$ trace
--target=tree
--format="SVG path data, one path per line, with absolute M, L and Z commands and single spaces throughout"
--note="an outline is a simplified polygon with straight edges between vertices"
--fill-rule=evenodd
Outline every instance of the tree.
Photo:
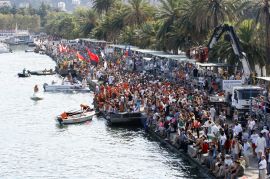
M 256 23 L 261 25 L 262 29 L 262 37 L 261 35 L 262 42 L 264 42 L 266 57 L 267 64 L 269 64 L 270 62 L 270 15 L 269 0 L 259 0 L 255 1 L 250 1 L 250 5 L 252 6 L 247 6 L 247 8 L 251 8 L 250 7 L 256 11 Z
M 189 10 L 189 15 L 190 21 L 192 21 L 193 22 L 195 26 L 197 31 L 208 31 L 213 29 L 226 21 L 235 20 L 237 19 L 236 12 L 237 2 L 239 5 L 239 1 L 231 0 L 188 0 L 191 2 L 187 3 L 190 5 Z
M 74 15 L 79 26 L 79 30 L 83 37 L 88 36 L 89 34 L 92 30 L 97 24 L 97 17 L 95 12 L 91 9 L 82 8 L 78 8 L 74 11 Z
M 150 6 L 149 3 L 144 0 L 129 0 L 126 9 L 126 15 L 124 19 L 124 23 L 128 25 L 139 25 L 143 23 L 152 18 L 154 14 L 153 12 L 155 8 Z
M 116 0 L 92 0 L 93 6 L 94 9 L 100 14 L 107 13 L 111 7 L 112 7 Z
M 180 17 L 182 16 L 181 12 L 181 8 L 183 7 L 186 2 L 187 1 L 181 0 L 161 0 L 161 6 L 159 7 L 159 11 L 157 15 L 160 20 L 161 20 L 161 24 L 158 31 L 157 36 L 158 39 L 164 43 L 163 46 L 163 50 L 169 50 L 174 49 L 174 53 L 178 52 L 179 43 L 178 39 L 173 39 L 181 36 L 182 38 L 183 34 L 183 33 L 177 30 L 176 27 L 176 23 L 180 21 Z M 175 42 L 174 45 L 171 43 Z M 172 31 L 174 31 L 173 35 Z M 174 37 L 174 38 L 171 37 L 175 36 Z M 168 45 L 169 42 L 169 47 Z

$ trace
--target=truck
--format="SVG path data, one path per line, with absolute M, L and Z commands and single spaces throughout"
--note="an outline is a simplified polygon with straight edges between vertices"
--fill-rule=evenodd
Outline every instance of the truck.
M 228 104 L 231 110 L 231 115 L 234 110 L 237 110 L 241 114 L 246 112 L 250 109 L 251 99 L 252 97 L 256 97 L 262 94 L 263 88 L 256 86 L 247 85 L 249 78 L 251 74 L 251 69 L 247 58 L 245 54 L 241 49 L 239 40 L 237 36 L 233 27 L 227 24 L 223 24 L 215 28 L 210 40 L 206 48 L 199 48 L 205 50 L 208 56 L 208 53 L 218 41 L 225 32 L 224 39 L 229 41 L 231 43 L 233 50 L 235 54 L 238 58 L 242 65 L 243 73 L 242 80 L 223 80 L 223 89 L 225 92 L 225 97 L 211 96 L 209 98 L 210 102 L 216 100 L 220 102 L 224 102 Z M 207 56 L 204 58 L 208 58 Z

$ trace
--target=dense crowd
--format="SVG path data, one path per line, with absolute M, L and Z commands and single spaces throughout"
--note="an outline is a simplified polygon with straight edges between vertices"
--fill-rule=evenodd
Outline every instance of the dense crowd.
M 74 56 L 57 52 L 56 55 L 60 66 L 68 61 L 62 59 L 69 58 L 67 68 L 75 70 L 89 79 L 98 79 L 104 82 L 102 85 L 96 87 L 94 101 L 97 108 L 101 111 L 118 113 L 119 112 L 144 112 L 147 116 L 147 125 L 150 130 L 153 130 L 167 141 L 178 148 L 189 154 L 211 170 L 214 175 L 218 177 L 231 178 L 237 178 L 244 175 L 244 170 L 250 166 L 250 160 L 254 157 L 257 159 L 260 179 L 266 178 L 266 174 L 270 173 L 270 137 L 268 125 L 259 129 L 258 121 L 251 115 L 248 116 L 246 126 L 239 122 L 238 112 L 236 110 L 231 117 L 225 109 L 221 110 L 217 110 L 215 105 L 210 105 L 209 99 L 209 95 L 219 93 L 224 96 L 220 86 L 220 80 L 225 79 L 242 79 L 241 74 L 237 73 L 235 76 L 224 73 L 214 73 L 210 70 L 203 72 L 197 69 L 194 64 L 187 63 L 178 65 L 173 67 L 170 78 L 164 78 L 164 75 L 155 73 L 151 70 L 150 72 L 138 72 L 133 70 L 129 71 L 123 56 L 113 59 L 106 57 L 98 64 L 93 64 L 82 62 L 78 62 Z M 200 76 L 206 77 L 203 84 L 194 83 L 194 79 Z M 85 48 L 78 45 L 74 47 L 70 46 L 69 48 Z M 135 56 L 126 58 L 141 58 L 134 55 Z M 49 50 L 54 50 L 53 46 L 50 47 Z

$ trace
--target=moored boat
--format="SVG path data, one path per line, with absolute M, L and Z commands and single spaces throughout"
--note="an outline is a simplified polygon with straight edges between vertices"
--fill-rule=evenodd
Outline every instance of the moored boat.
M 46 83 L 44 83 L 43 87 L 45 92 L 74 92 L 72 91 L 81 92 L 90 92 L 90 90 L 88 86 L 86 85 L 84 85 L 80 83 L 75 83 L 65 82 L 62 84 L 56 84 L 58 83 L 50 85 L 49 85 Z
M 83 111 L 69 112 L 65 112 L 58 116 L 57 116 L 55 120 L 61 125 L 65 125 L 72 124 L 82 123 L 87 121 L 92 120 L 93 116 L 95 115 L 95 111 L 93 110 L 89 110 L 87 111 Z
M 28 52 L 34 52 L 34 50 L 32 49 L 27 49 L 25 50 L 26 54 Z
M 23 78 L 32 76 L 28 73 L 18 73 L 18 77 L 23 77 Z
M 28 73 L 30 73 L 32 75 L 36 75 L 40 76 L 45 75 L 52 75 L 56 74 L 56 72 L 52 70 L 41 70 L 37 71 L 28 71 Z
M 119 125 L 130 124 L 144 125 L 145 122 L 147 117 L 146 116 L 144 113 L 140 112 L 122 112 L 120 113 L 109 113 L 105 115 L 106 120 L 110 123 L 109 124 L 115 125 Z

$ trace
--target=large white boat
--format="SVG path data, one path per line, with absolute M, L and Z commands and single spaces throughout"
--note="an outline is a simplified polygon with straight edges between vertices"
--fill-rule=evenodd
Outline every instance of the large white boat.
M 0 54 L 3 53 L 9 53 L 10 51 L 10 50 L 7 44 L 3 43 L 0 42 Z
M 75 92 L 73 91 L 78 92 L 90 92 L 90 91 L 89 87 L 85 84 L 79 83 L 73 83 L 66 81 L 61 84 L 54 83 L 50 85 L 49 85 L 46 83 L 44 83 L 43 87 L 45 92 Z

